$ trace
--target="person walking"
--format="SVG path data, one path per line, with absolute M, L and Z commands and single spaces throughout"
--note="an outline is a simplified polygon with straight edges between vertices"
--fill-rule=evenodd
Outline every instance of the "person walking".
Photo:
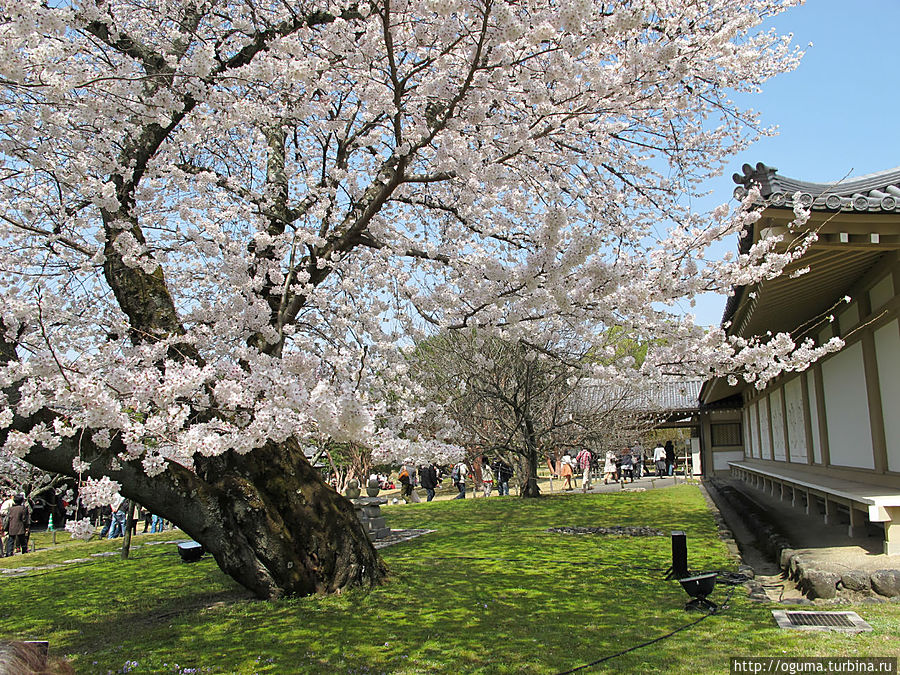
M 566 451 L 560 463 L 559 470 L 560 476 L 564 483 L 563 489 L 566 491 L 570 491 L 574 488 L 572 482 L 574 473 L 573 470 L 573 461 L 569 453 Z
M 8 538 L 9 512 L 14 504 L 14 496 L 13 492 L 9 492 L 0 505 L 0 557 L 5 557 L 5 548 L 4 544 L 6 540 L 4 537 Z
M 468 473 L 468 468 L 464 461 L 462 461 L 455 465 L 451 473 L 451 477 L 458 490 L 458 494 L 452 499 L 465 499 L 466 495 L 466 477 Z
M 642 477 L 644 465 L 644 451 L 642 446 L 637 442 L 635 442 L 631 449 L 634 467 L 634 477 L 638 479 Z
M 666 453 L 661 441 L 659 441 L 654 449 L 653 458 L 652 458 L 656 466 L 658 477 L 663 477 L 666 472 Z
M 671 440 L 667 440 L 664 447 L 667 473 L 668 476 L 674 476 L 675 458 L 675 451 L 673 443 Z
M 498 492 L 499 496 L 507 496 L 510 494 L 509 489 L 509 482 L 514 474 L 513 467 L 499 456 L 492 468 L 497 482 Z
M 591 473 L 592 453 L 586 448 L 582 448 L 577 455 L 575 459 L 578 466 L 582 472 L 582 492 L 585 493 L 591 489 Z
M 481 460 L 481 474 L 483 491 L 485 497 L 490 497 L 493 488 L 494 480 L 494 474 L 489 463 L 487 456 L 483 456 Z
M 620 482 L 623 484 L 629 481 L 634 483 L 633 458 L 629 449 L 625 448 L 620 458 L 619 475 Z
M 605 456 L 605 460 L 603 472 L 604 472 L 604 484 L 608 484 L 610 480 L 616 483 L 617 459 L 615 454 L 612 450 L 608 450 Z
M 426 493 L 426 501 L 429 502 L 433 500 L 435 495 L 435 489 L 438 483 L 436 466 L 432 463 L 420 466 L 418 470 L 419 483 Z
M 98 516 L 102 522 L 102 528 L 100 534 L 100 538 L 106 538 L 110 531 L 112 526 L 113 516 L 113 511 L 111 505 L 105 504 L 99 508 Z
M 27 547 L 28 536 L 30 532 L 31 518 L 30 511 L 25 503 L 24 495 L 18 494 L 13 499 L 13 506 L 9 509 L 8 520 L 6 546 L 6 556 L 12 556 L 17 547 L 24 554 L 28 552 Z
M 411 472 L 415 470 L 407 463 L 404 463 L 401 467 L 398 475 L 398 479 L 401 484 L 401 498 L 408 503 L 408 502 L 412 501 L 413 483 L 413 476 Z
M 107 535 L 107 539 L 122 537 L 125 535 L 125 528 L 127 517 L 127 512 L 130 504 L 128 500 L 121 498 L 115 510 L 112 514 L 111 526 Z

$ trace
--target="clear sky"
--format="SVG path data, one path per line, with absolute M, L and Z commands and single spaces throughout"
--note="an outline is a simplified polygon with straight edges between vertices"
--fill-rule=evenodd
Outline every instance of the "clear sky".
M 782 175 L 809 181 L 828 182 L 900 166 L 900 83 L 897 76 L 900 60 L 900 0 L 807 0 L 807 4 L 784 13 L 764 25 L 773 26 L 782 34 L 793 33 L 795 42 L 807 52 L 796 71 L 770 79 L 761 94 L 736 100 L 761 112 L 763 124 L 779 126 L 779 135 L 763 139 L 735 158 L 726 173 L 707 186 L 714 193 L 709 200 L 694 203 L 695 208 L 705 210 L 730 200 L 735 186 L 730 176 L 744 163 L 762 162 L 777 168 Z M 709 295 L 698 299 L 694 312 L 700 325 L 719 324 L 725 304 L 725 297 Z

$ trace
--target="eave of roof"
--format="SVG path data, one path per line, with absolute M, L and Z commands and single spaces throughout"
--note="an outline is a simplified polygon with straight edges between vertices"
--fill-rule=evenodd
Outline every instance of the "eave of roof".
M 900 167 L 879 172 L 840 180 L 830 183 L 817 183 L 799 180 L 778 174 L 777 169 L 759 162 L 755 168 L 746 163 L 742 166 L 742 174 L 735 173 L 732 178 L 738 186 L 733 193 L 736 198 L 742 199 L 753 185 L 759 186 L 761 195 L 767 206 L 782 208 L 793 208 L 795 197 L 800 205 L 811 210 L 892 213 L 900 213 Z

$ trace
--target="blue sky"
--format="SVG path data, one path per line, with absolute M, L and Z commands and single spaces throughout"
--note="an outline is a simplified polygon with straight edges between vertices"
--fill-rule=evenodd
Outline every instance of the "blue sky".
M 804 180 L 826 182 L 900 166 L 900 87 L 897 83 L 897 68 L 900 63 L 900 0 L 808 0 L 806 5 L 787 11 L 765 25 L 774 26 L 781 34 L 792 33 L 796 44 L 804 48 L 806 54 L 797 70 L 777 77 L 767 83 L 762 94 L 736 99 L 745 107 L 751 107 L 761 112 L 764 125 L 779 125 L 779 135 L 761 140 L 736 157 L 724 175 L 708 184 L 713 193 L 709 199 L 694 203 L 695 208 L 706 210 L 730 200 L 734 185 L 730 176 L 744 163 L 762 163 L 778 168 L 780 174 Z M 703 296 L 692 311 L 701 325 L 718 325 L 726 302 L 724 296 Z

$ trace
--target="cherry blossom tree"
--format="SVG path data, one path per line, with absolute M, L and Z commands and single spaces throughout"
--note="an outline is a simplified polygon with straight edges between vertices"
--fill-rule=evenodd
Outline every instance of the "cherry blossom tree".
M 821 350 L 782 335 L 738 344 L 665 311 L 677 300 L 778 274 L 803 248 L 765 240 L 737 259 L 708 260 L 708 245 L 742 231 L 756 216 L 753 208 L 692 215 L 680 199 L 756 136 L 756 117 L 731 103 L 729 90 L 751 91 L 798 60 L 788 40 L 755 28 L 795 0 L 573 0 L 381 0 L 345 4 L 326 0 L 76 0 L 60 3 L 14 0 L 0 11 L 0 290 L 2 294 L 0 436 L 4 452 L 47 470 L 79 477 L 81 498 L 98 503 L 120 492 L 173 521 L 212 552 L 222 569 L 262 597 L 327 592 L 379 581 L 386 572 L 347 501 L 332 491 L 304 458 L 303 446 L 325 440 L 367 444 L 376 460 L 420 454 L 446 460 L 459 453 L 449 427 L 423 434 L 407 367 L 398 347 L 428 330 L 478 327 L 512 339 L 563 326 L 586 339 L 604 327 L 621 326 L 644 342 L 666 337 L 638 371 L 644 376 L 668 369 L 739 373 L 762 379 L 809 362 Z M 613 365 L 594 376 L 621 377 Z

